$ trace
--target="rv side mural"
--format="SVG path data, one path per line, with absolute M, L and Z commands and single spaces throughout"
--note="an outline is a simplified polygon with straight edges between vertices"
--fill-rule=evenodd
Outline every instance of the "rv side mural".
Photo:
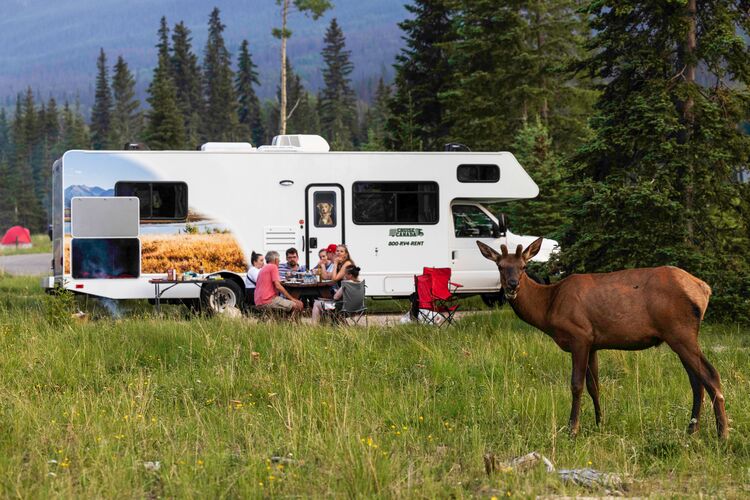
M 160 210 L 168 212 L 181 202 L 168 193 L 170 186 L 163 185 L 161 191 L 157 190 L 150 194 L 152 203 L 142 203 L 142 209 L 150 205 L 151 214 L 141 214 L 139 227 L 141 251 L 140 262 L 140 272 L 144 274 L 161 274 L 172 268 L 181 273 L 188 271 L 210 273 L 225 270 L 244 273 L 247 268 L 247 262 L 242 250 L 235 237 L 222 221 L 215 220 L 201 212 L 199 207 L 188 204 L 185 221 L 178 221 L 162 218 L 152 212 Z M 159 176 L 150 173 L 145 168 L 132 165 L 127 169 L 104 170 L 98 165 L 85 164 L 65 174 L 65 186 L 63 194 L 65 219 L 64 230 L 64 250 L 65 274 L 71 274 L 71 254 L 72 240 L 70 212 L 72 199 L 78 197 L 107 197 L 131 195 L 143 200 L 149 197 L 149 193 L 138 192 L 138 186 L 148 181 L 158 183 Z M 87 266 L 95 272 L 86 273 L 85 278 L 104 278 L 106 273 L 96 272 L 97 252 L 105 253 L 113 249 L 102 246 L 88 245 L 87 250 Z M 128 180 L 136 187 L 128 191 Z

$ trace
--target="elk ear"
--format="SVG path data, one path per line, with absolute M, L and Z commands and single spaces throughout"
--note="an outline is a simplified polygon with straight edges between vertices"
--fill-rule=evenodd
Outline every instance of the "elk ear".
M 501 259 L 501 255 L 496 251 L 489 246 L 477 240 L 476 242 L 483 256 L 489 260 L 497 262 Z
M 524 250 L 523 255 L 524 260 L 528 262 L 530 260 L 540 251 L 543 240 L 543 237 L 540 237 L 533 242 Z

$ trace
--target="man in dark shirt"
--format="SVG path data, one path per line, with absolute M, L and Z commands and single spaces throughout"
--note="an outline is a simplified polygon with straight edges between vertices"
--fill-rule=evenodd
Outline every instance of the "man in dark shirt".
M 286 262 L 279 264 L 279 271 L 280 277 L 282 281 L 286 279 L 286 274 L 290 272 L 296 273 L 297 272 L 305 272 L 307 267 L 299 264 L 299 258 L 297 249 L 293 247 L 286 250 Z

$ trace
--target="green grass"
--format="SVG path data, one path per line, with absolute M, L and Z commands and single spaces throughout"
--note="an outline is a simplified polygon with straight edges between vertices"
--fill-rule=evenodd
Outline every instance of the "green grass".
M 640 352 L 602 352 L 600 356 L 604 424 L 596 429 L 590 399 L 584 399 L 581 436 L 571 440 L 565 430 L 571 398 L 568 386 L 570 359 L 549 339 L 518 321 L 509 309 L 467 317 L 450 329 L 437 330 L 416 325 L 386 328 L 342 329 L 277 324 L 253 324 L 246 320 L 184 319 L 155 319 L 146 308 L 135 308 L 122 320 L 71 321 L 62 302 L 42 295 L 33 279 L 3 277 L 0 286 L 0 497 L 225 497 L 252 498 L 270 496 L 460 497 L 590 495 L 588 490 L 564 484 L 542 472 L 484 474 L 482 456 L 488 451 L 507 459 L 536 449 L 562 467 L 586 467 L 629 474 L 635 479 L 629 494 L 665 497 L 703 496 L 736 497 L 748 494 L 750 450 L 750 331 L 731 326 L 707 325 L 701 335 L 704 351 L 722 375 L 732 429 L 727 444 L 716 441 L 712 413 L 706 404 L 699 435 L 686 436 L 691 395 L 688 380 L 676 356 L 666 347 Z M 159 471 L 148 471 L 143 462 L 160 461 Z M 285 464 L 273 463 L 275 456 L 290 458 Z
M 26 254 L 51 253 L 52 250 L 51 242 L 47 234 L 34 234 L 32 237 L 32 247 L 28 248 L 0 248 L 0 256 Z

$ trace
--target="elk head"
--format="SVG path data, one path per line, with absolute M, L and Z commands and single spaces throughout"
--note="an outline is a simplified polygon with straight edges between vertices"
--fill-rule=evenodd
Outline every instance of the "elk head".
M 544 239 L 540 237 L 533 242 L 524 250 L 520 243 L 517 247 L 514 254 L 510 254 L 506 245 L 502 244 L 500 248 L 500 253 L 480 241 L 476 242 L 483 256 L 488 259 L 496 263 L 501 276 L 501 285 L 507 298 L 511 300 L 516 298 L 520 285 L 521 277 L 525 272 L 527 262 L 533 258 L 539 251 Z

